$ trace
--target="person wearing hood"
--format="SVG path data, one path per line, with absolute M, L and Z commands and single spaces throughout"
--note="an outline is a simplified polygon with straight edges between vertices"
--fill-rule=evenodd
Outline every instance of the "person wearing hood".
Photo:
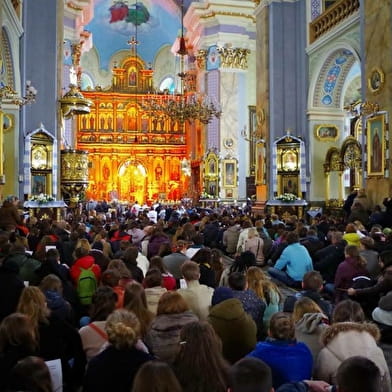
M 93 257 L 89 255 L 89 249 L 83 248 L 84 247 L 79 247 L 75 249 L 75 255 L 76 259 L 74 263 L 70 269 L 70 275 L 75 285 L 77 284 L 79 277 L 81 273 L 81 269 L 87 269 L 92 268 L 92 271 L 99 282 L 101 275 L 101 269 L 99 265 L 95 264 Z
M 295 303 L 294 309 L 292 317 L 295 324 L 295 336 L 298 342 L 304 342 L 311 351 L 314 364 L 318 355 L 322 347 L 320 341 L 320 337 L 323 331 L 328 327 L 329 323 L 328 317 L 323 312 L 317 304 L 311 299 L 307 297 L 303 297 Z
M 374 362 L 380 370 L 382 382 L 382 387 L 379 392 L 391 392 L 392 388 L 389 370 L 382 350 L 377 344 L 380 337 L 380 332 L 376 325 L 365 322 L 365 316 L 360 305 L 352 300 L 346 300 L 339 303 L 336 307 L 333 314 L 333 324 L 323 332 L 321 339 L 323 347 L 318 356 L 314 374 L 315 378 L 326 381 L 331 384 L 337 384 L 337 374 L 339 366 L 345 359 L 360 355 L 366 357 Z
M 220 287 L 214 291 L 212 298 L 210 311 L 208 317 L 208 321 L 212 326 L 217 334 L 222 339 L 222 352 L 226 360 L 233 364 L 242 358 L 254 348 L 257 342 L 257 328 L 255 323 L 250 315 L 246 313 L 240 300 L 234 297 L 233 292 L 230 288 Z

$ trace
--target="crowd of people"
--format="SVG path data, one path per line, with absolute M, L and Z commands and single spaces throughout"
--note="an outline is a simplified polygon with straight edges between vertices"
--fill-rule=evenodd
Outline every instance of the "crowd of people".
M 60 360 L 62 391 L 193 392 L 277 392 L 297 391 L 392 392 L 390 372 L 379 342 L 392 343 L 392 222 L 389 215 L 392 204 L 390 198 L 383 201 L 386 209 L 376 208 L 372 212 L 354 197 L 345 216 L 317 216 L 308 222 L 295 216 L 280 217 L 276 214 L 252 215 L 249 210 L 232 207 L 201 209 L 184 206 L 163 206 L 158 203 L 148 207 L 134 203 L 124 208 L 90 200 L 76 216 L 70 212 L 61 222 L 26 216 L 18 207 L 18 198 L 9 197 L 0 209 L 0 391 L 53 392 L 53 370 L 49 361 Z

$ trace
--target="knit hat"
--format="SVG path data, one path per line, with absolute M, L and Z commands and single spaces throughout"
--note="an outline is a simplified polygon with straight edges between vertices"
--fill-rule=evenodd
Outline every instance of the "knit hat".
M 103 251 L 103 246 L 102 242 L 98 241 L 94 242 L 92 245 L 92 249 Z
M 211 302 L 211 305 L 214 306 L 228 299 L 234 298 L 233 293 L 231 289 L 226 287 L 219 287 L 214 290 L 214 291 Z

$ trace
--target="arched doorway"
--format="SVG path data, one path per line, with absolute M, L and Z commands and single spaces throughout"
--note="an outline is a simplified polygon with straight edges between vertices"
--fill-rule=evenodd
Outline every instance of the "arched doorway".
M 143 203 L 147 200 L 148 196 L 147 191 L 147 171 L 145 167 L 140 162 L 128 160 L 123 163 L 119 166 L 117 181 L 118 181 L 118 187 L 121 199 L 126 200 L 133 202 L 138 201 L 139 203 Z

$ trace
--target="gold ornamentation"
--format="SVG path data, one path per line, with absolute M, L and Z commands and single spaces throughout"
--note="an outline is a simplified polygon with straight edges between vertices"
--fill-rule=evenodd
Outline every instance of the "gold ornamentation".
M 255 23 L 256 23 L 256 19 L 253 15 L 237 12 L 217 11 L 212 11 L 210 12 L 200 16 L 201 19 L 203 19 L 213 18 L 217 15 L 225 16 L 229 16 L 239 18 L 246 18 L 250 19 Z
M 375 95 L 378 94 L 383 87 L 385 82 L 385 75 L 381 68 L 376 67 L 371 70 L 370 75 L 368 79 L 368 87 L 371 92 Z
M 339 131 L 337 126 L 333 124 L 319 124 L 321 125 L 316 125 L 314 129 L 314 134 L 316 138 L 317 139 L 321 141 L 335 141 L 338 139 L 339 135 Z
M 240 48 L 226 47 L 217 48 L 220 55 L 221 63 L 221 68 L 230 68 L 247 69 L 248 65 L 248 56 L 250 53 L 249 49 Z
M 197 51 L 196 58 L 196 62 L 197 68 L 201 70 L 205 70 L 206 66 L 207 50 L 201 49 Z

